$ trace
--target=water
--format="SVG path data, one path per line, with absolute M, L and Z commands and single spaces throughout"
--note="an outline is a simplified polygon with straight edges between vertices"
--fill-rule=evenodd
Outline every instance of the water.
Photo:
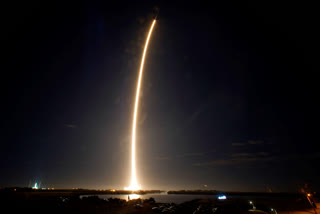
M 174 203 L 178 204 L 196 199 L 217 199 L 217 195 L 192 195 L 176 194 L 178 195 L 172 194 L 163 193 L 160 193 L 156 194 L 141 194 L 143 195 L 133 194 L 128 195 L 120 194 L 111 194 L 101 195 L 97 195 L 98 197 L 103 199 L 114 198 L 119 198 L 124 200 L 128 200 L 128 196 L 132 199 L 139 199 L 137 198 L 144 199 L 149 199 L 150 197 L 154 198 L 157 203 Z
M 176 194 L 158 193 L 155 193 L 151 194 L 128 194 L 130 195 L 124 194 L 109 194 L 95 195 L 102 199 L 115 198 L 119 198 L 127 201 L 129 200 L 141 198 L 139 199 L 145 199 L 154 198 L 157 203 L 174 203 L 179 204 L 196 199 L 218 199 L 218 195 L 202 195 L 182 194 Z M 241 198 L 249 200 L 253 198 L 254 197 L 250 196 L 228 196 L 228 199 L 237 198 Z M 255 196 L 254 198 L 263 198 L 263 196 Z M 81 197 L 88 196 L 86 195 L 85 195 Z

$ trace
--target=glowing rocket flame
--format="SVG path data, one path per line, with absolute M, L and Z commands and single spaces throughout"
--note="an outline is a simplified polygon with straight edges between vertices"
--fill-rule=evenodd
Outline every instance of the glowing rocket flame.
M 145 58 L 146 53 L 148 45 L 156 20 L 153 20 L 153 22 L 149 31 L 147 39 L 145 45 L 142 57 L 139 74 L 138 83 L 136 93 L 133 121 L 132 134 L 132 145 L 131 164 L 132 171 L 131 178 L 131 183 L 129 187 L 125 188 L 127 190 L 138 190 L 142 187 L 137 184 L 136 171 L 135 148 L 136 128 L 136 122 L 138 111 L 139 98 L 141 81 L 142 77 L 143 70 Z

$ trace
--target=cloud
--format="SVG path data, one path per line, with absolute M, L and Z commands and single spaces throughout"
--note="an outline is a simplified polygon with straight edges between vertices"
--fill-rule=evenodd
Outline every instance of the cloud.
M 205 153 L 197 152 L 199 153 L 186 153 L 179 155 L 176 156 L 180 157 L 200 157 L 205 155 Z
M 236 153 L 232 154 L 228 157 L 225 158 L 227 159 L 221 159 L 207 162 L 199 163 L 194 163 L 193 166 L 228 166 L 226 165 L 233 166 L 237 166 L 245 164 L 266 162 L 273 161 L 279 159 L 275 156 L 269 156 L 269 154 L 265 152 L 259 152 L 257 153 Z
M 231 165 L 235 166 L 244 164 L 262 162 L 273 161 L 276 159 L 273 157 L 245 157 L 243 158 L 236 158 L 223 160 L 223 159 L 207 162 L 201 163 L 197 163 L 191 165 L 195 166 L 222 166 Z
M 159 157 L 155 157 L 154 159 L 162 161 L 171 160 L 171 158 L 167 156 L 157 156 Z
M 218 160 L 207 162 L 201 163 L 197 163 L 191 164 L 194 166 L 220 166 L 227 165 L 231 165 L 235 164 L 231 161 L 233 160 L 224 160 L 220 159 L 222 160 Z
M 312 160 L 316 160 L 320 158 L 320 152 L 314 152 L 307 154 L 291 154 L 271 155 L 266 152 L 258 152 L 254 153 L 235 153 L 230 155 L 224 159 L 222 159 L 211 161 L 199 163 L 195 163 L 191 165 L 194 166 L 200 166 L 198 167 L 205 166 L 213 167 L 224 166 L 247 167 L 251 166 L 255 167 L 258 166 L 262 166 L 263 164 L 264 163 L 278 161 L 276 162 L 291 161 L 306 161 L 308 162 Z M 252 165 L 254 164 L 259 164 L 257 165 Z
M 234 153 L 230 155 L 233 157 L 256 157 L 263 156 L 267 156 L 270 154 L 266 152 L 257 152 L 255 153 Z
M 250 157 L 246 157 L 240 158 L 231 159 L 234 161 L 239 164 L 253 162 L 259 162 L 272 161 L 278 159 L 275 157 L 261 157 L 254 156 Z
M 71 124 L 65 124 L 65 127 L 68 128 L 72 128 L 73 129 L 78 128 L 77 125 Z

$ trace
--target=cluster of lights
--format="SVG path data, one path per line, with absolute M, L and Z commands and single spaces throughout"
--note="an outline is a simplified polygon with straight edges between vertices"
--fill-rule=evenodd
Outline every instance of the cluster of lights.
M 218 195 L 218 200 L 226 200 L 227 199 L 226 195 Z

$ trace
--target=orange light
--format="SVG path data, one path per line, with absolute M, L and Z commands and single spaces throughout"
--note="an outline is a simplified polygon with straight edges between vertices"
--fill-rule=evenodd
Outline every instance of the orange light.
M 309 197 L 312 195 L 309 193 L 306 195 Z

